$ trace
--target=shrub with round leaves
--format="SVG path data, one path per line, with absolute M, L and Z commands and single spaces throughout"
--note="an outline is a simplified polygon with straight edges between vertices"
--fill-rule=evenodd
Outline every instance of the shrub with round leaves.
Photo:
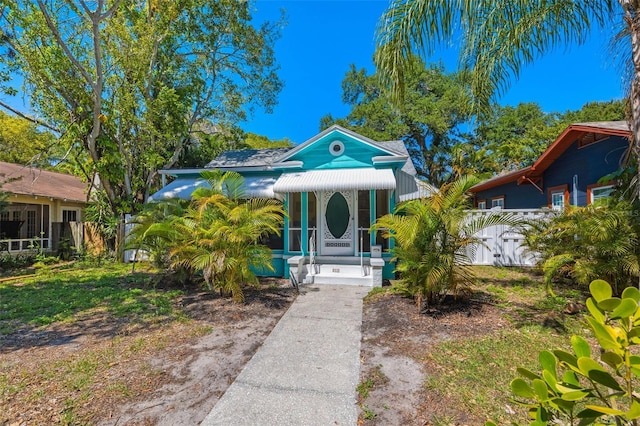
M 511 389 L 516 403 L 526 406 L 531 419 L 530 425 L 564 424 L 575 425 L 602 424 L 637 425 L 640 418 L 640 394 L 636 391 L 640 378 L 640 359 L 638 347 L 640 343 L 640 291 L 633 287 L 626 288 L 620 297 L 614 297 L 611 286 L 603 280 L 595 280 L 590 285 L 591 296 L 586 303 L 589 313 L 586 319 L 600 348 L 593 352 L 590 345 L 584 338 L 574 335 L 571 339 L 572 352 L 557 350 L 540 352 L 539 359 L 542 370 L 538 374 L 524 368 L 516 369 L 520 377 L 511 381 Z M 489 421 L 486 425 L 495 425 Z

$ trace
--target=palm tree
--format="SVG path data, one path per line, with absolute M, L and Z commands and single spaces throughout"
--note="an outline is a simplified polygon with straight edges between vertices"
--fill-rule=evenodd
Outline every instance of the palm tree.
M 377 70 L 397 101 L 402 98 L 405 76 L 409 75 L 410 59 L 415 49 L 430 55 L 440 43 L 456 41 L 460 43 L 460 63 L 463 68 L 471 71 L 471 83 L 476 109 L 479 113 L 486 112 L 493 97 L 505 91 L 511 78 L 517 78 L 521 69 L 554 48 L 587 41 L 592 26 L 605 26 L 622 18 L 623 30 L 618 39 L 629 40 L 630 83 L 631 127 L 636 155 L 640 154 L 640 3 L 636 0 L 512 0 L 506 1 L 484 0 L 393 0 L 381 19 L 377 32 L 378 48 L 375 57 Z
M 517 220 L 511 215 L 498 213 L 472 218 L 469 214 L 471 196 L 468 190 L 480 181 L 476 177 L 464 176 L 457 180 L 441 187 L 439 191 L 428 198 L 408 201 L 398 206 L 395 212 L 381 217 L 372 228 L 381 231 L 384 238 L 393 238 L 396 244 L 393 250 L 394 258 L 398 260 L 396 269 L 401 275 L 401 283 L 405 291 L 416 298 L 417 305 L 420 309 L 423 303 L 432 304 L 441 303 L 447 294 L 457 295 L 467 291 L 474 277 L 470 266 L 470 257 L 474 255 L 477 244 L 482 244 L 475 234 L 487 227 L 500 224 L 515 225 Z
M 234 172 L 202 172 L 212 189 L 200 188 L 194 192 L 192 205 L 181 218 L 172 222 L 172 232 L 179 238 L 170 250 L 173 266 L 183 266 L 202 271 L 209 290 L 218 289 L 221 293 L 232 295 L 233 299 L 240 302 L 244 300 L 242 285 L 258 282 L 254 270 L 272 270 L 270 249 L 258 243 L 261 237 L 271 234 L 279 234 L 284 215 L 282 204 L 278 200 L 258 198 L 248 199 L 244 196 L 242 176 Z

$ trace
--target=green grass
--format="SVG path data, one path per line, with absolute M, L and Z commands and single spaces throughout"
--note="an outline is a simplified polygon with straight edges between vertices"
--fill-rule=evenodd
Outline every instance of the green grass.
M 457 407 L 463 407 L 461 411 L 477 413 L 497 421 L 516 420 L 505 416 L 505 405 L 511 397 L 510 382 L 517 376 L 516 367 L 525 367 L 534 371 L 539 370 L 538 353 L 543 349 L 566 347 L 569 343 L 568 336 L 555 334 L 540 326 L 532 326 L 515 329 L 507 329 L 495 334 L 461 341 L 449 341 L 438 344 L 433 348 L 431 355 L 442 373 L 431 376 L 427 385 L 442 392 L 446 397 L 452 399 Z M 520 421 L 527 420 L 521 417 Z
M 99 267 L 92 267 L 44 272 L 28 278 L 0 283 L 0 335 L 10 333 L 22 326 L 41 326 L 63 321 L 72 321 L 75 315 L 92 312 L 98 309 L 104 309 L 118 317 L 132 316 L 145 318 L 165 316 L 177 314 L 172 306 L 172 302 L 182 293 L 178 291 L 161 291 L 149 287 L 153 274 L 143 272 L 129 273 L 129 266 L 120 264 L 106 264 Z
M 582 291 L 571 289 L 559 289 L 556 296 L 552 297 L 547 294 L 540 278 L 530 271 L 504 268 L 481 267 L 474 270 L 478 276 L 475 292 L 488 294 L 506 318 L 510 319 L 510 326 L 489 334 L 466 339 L 450 340 L 436 344 L 430 351 L 429 356 L 436 368 L 425 385 L 429 388 L 435 389 L 463 412 L 473 413 L 481 418 L 491 419 L 500 424 L 509 424 L 513 421 L 527 423 L 526 413 L 511 400 L 510 382 L 517 377 L 516 367 L 524 367 L 534 371 L 539 371 L 538 353 L 544 350 L 570 347 L 570 335 L 575 334 L 585 335 L 585 326 L 580 316 L 565 315 L 563 311 L 568 301 L 584 301 L 586 297 Z M 560 327 L 547 326 L 552 318 Z M 511 409 L 518 413 L 515 417 L 506 413 Z

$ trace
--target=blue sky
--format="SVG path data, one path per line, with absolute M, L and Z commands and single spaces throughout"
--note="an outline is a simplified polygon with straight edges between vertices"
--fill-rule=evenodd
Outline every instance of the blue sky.
M 378 19 L 389 4 L 387 0 L 290 0 L 286 1 L 259 0 L 253 4 L 255 22 L 278 19 L 281 9 L 285 9 L 288 23 L 282 30 L 282 38 L 276 43 L 276 56 L 281 66 L 279 74 L 285 85 L 273 114 L 256 113 L 252 119 L 242 126 L 245 130 L 276 139 L 287 137 L 298 144 L 318 134 L 320 118 L 329 112 L 335 117 L 344 117 L 350 109 L 341 102 L 341 82 L 350 64 L 373 71 L 372 57 L 375 45 L 374 34 Z M 587 44 L 556 51 L 536 61 L 535 65 L 524 69 L 518 81 L 513 81 L 510 89 L 499 100 L 502 105 L 516 105 L 521 102 L 537 102 L 547 112 L 578 109 L 586 102 L 620 99 L 624 93 L 620 71 L 610 53 L 608 30 L 594 30 Z M 455 44 L 428 58 L 428 62 L 442 61 L 450 72 L 456 69 L 458 57 Z

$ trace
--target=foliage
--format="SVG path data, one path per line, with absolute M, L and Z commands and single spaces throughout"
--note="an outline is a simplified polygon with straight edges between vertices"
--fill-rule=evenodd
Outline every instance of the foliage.
M 39 130 L 37 126 L 25 119 L 9 115 L 0 111 L 0 145 L 4 148 L 0 152 L 0 161 L 24 165 L 29 164 L 38 167 L 49 168 L 51 165 L 50 161 L 51 157 L 55 155 L 55 137 L 52 133 Z
M 205 121 L 229 129 L 249 116 L 256 107 L 272 108 L 282 85 L 276 74 L 273 47 L 282 23 L 265 23 L 258 28 L 252 25 L 251 3 L 228 0 L 212 2 L 204 0 L 151 0 L 138 2 L 116 1 L 55 0 L 51 1 L 3 0 L 0 17 L 0 76 L 15 75 L 29 94 L 32 108 L 39 118 L 29 118 L 59 134 L 59 144 L 69 151 L 69 157 L 82 163 L 80 167 L 91 181 L 97 173 L 111 216 L 136 211 L 157 183 L 157 170 L 176 165 L 184 148 L 192 142 L 192 136 Z M 11 96 L 18 92 L 16 82 L 8 81 L 0 89 Z M 0 100 L 0 105 L 8 109 L 8 105 Z
M 271 269 L 271 250 L 258 242 L 261 237 L 271 234 L 279 234 L 284 215 L 282 203 L 274 199 L 246 198 L 243 190 L 244 178 L 235 172 L 206 171 L 201 174 L 209 182 L 210 188 L 199 188 L 194 193 L 191 205 L 183 211 L 178 205 L 168 209 L 167 204 L 161 204 L 143 214 L 132 231 L 133 239 L 130 246 L 151 249 L 153 256 L 162 256 L 165 249 L 169 249 L 168 260 L 173 268 L 187 268 L 194 271 L 202 271 L 208 290 L 217 290 L 226 295 L 232 295 L 235 301 L 244 301 L 242 286 L 248 283 L 258 283 L 254 269 Z
M 618 291 L 637 281 L 639 271 L 638 254 L 640 239 L 637 226 L 631 219 L 633 211 L 631 205 L 625 202 L 612 202 L 607 205 L 591 205 L 584 207 L 572 207 L 555 215 L 550 219 L 541 219 L 529 223 L 524 227 L 525 243 L 529 250 L 540 255 L 546 285 L 551 293 L 554 280 L 563 277 L 567 277 L 585 287 L 593 280 L 598 277 L 606 278 L 614 287 Z
M 429 304 L 439 304 L 449 292 L 456 295 L 467 291 L 472 282 L 473 275 L 470 266 L 470 255 L 480 240 L 474 235 L 484 228 L 499 224 L 517 224 L 516 220 L 511 215 L 494 213 L 473 218 L 469 218 L 470 198 L 469 189 L 480 181 L 476 178 L 467 176 L 443 186 L 429 198 L 408 201 L 399 205 L 394 213 L 382 217 L 374 224 L 373 229 L 381 231 L 384 238 L 394 238 L 395 244 L 393 250 L 394 258 L 398 260 L 396 269 L 401 275 L 401 283 L 408 293 L 415 297 L 420 308 L 423 301 Z
M 157 225 L 164 222 L 171 223 L 181 217 L 184 212 L 185 204 L 182 200 L 168 200 L 162 202 L 146 204 L 143 210 L 134 216 L 129 223 L 133 225 L 127 237 L 126 247 L 143 251 L 149 255 L 151 260 L 156 267 L 161 268 L 167 267 L 169 263 L 169 252 L 171 245 L 171 241 L 165 232 L 158 232 Z
M 287 138 L 272 140 L 268 139 L 266 136 L 258 135 L 254 133 L 248 132 L 245 137 L 244 144 L 249 148 L 253 149 L 274 148 L 290 148 L 294 146 L 293 142 Z
M 14 255 L 7 252 L 3 252 L 5 253 L 0 253 L 0 271 L 5 271 L 19 269 L 28 267 L 33 265 L 36 261 L 36 252 L 25 252 Z
M 614 9 L 619 6 L 632 15 L 638 8 L 625 1 L 618 2 L 611 0 L 590 2 L 538 1 L 527 0 L 512 2 L 479 1 L 471 2 L 459 0 L 444 2 L 433 0 L 393 0 L 381 18 L 377 33 L 378 49 L 375 56 L 376 66 L 386 85 L 390 87 L 397 100 L 404 95 L 413 64 L 412 54 L 417 51 L 429 55 L 442 43 L 448 43 L 455 39 L 460 43 L 460 62 L 463 68 L 470 70 L 471 88 L 476 111 L 488 112 L 492 97 L 507 90 L 510 79 L 518 76 L 521 69 L 542 55 L 559 46 L 585 42 L 593 25 L 605 27 L 614 19 Z
M 351 107 L 350 113 L 344 119 L 334 119 L 330 114 L 321 119 L 321 127 L 326 128 L 333 124 L 338 124 L 374 140 L 403 140 L 407 146 L 419 174 L 426 177 L 430 183 L 438 186 L 455 178 L 452 172 L 450 151 L 458 136 L 458 125 L 466 121 L 469 117 L 467 105 L 468 97 L 463 74 L 447 74 L 443 66 L 434 64 L 427 66 L 415 57 L 411 73 L 407 78 L 406 95 L 401 109 L 393 106 L 381 85 L 377 74 L 367 75 L 365 68 L 357 70 L 353 64 L 342 82 L 343 102 Z
M 640 415 L 640 397 L 636 392 L 640 377 L 640 357 L 635 349 L 640 343 L 640 335 L 638 327 L 640 323 L 640 291 L 634 287 L 628 287 L 622 293 L 621 298 L 613 297 L 612 287 L 604 280 L 595 280 L 590 285 L 591 296 L 586 304 L 590 314 L 586 319 L 600 347 L 596 353 L 592 352 L 589 342 L 578 335 L 571 336 L 572 353 L 563 350 L 543 351 L 538 356 L 543 371 L 539 374 L 524 368 L 518 368 L 519 377 L 511 381 L 511 390 L 517 398 L 517 402 L 529 408 L 532 425 L 561 424 L 603 424 L 636 425 Z
M 581 122 L 625 120 L 625 104 L 621 101 L 611 101 L 607 102 L 588 102 L 579 110 L 573 111 L 545 113 L 537 103 L 521 103 L 515 107 L 494 105 L 490 111 L 483 116 L 474 133 L 470 135 L 468 145 L 464 148 L 469 152 L 479 152 L 481 161 L 479 169 L 496 173 L 517 169 L 531 165 L 565 129 L 570 124 Z

